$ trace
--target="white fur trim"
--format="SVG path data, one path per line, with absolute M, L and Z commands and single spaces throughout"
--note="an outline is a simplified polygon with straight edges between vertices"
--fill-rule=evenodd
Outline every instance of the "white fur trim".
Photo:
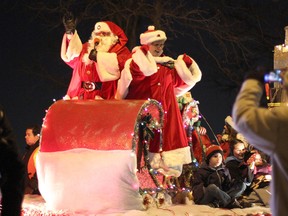
M 179 55 L 176 61 L 175 62 L 175 68 L 178 74 L 184 82 L 192 88 L 195 84 L 201 80 L 202 74 L 202 73 L 198 66 L 196 62 L 191 58 L 193 62 L 191 66 L 188 69 L 183 59 L 183 55 Z
M 97 61 L 96 66 L 99 77 L 102 82 L 111 81 L 119 79 L 120 75 L 120 71 L 119 69 L 117 55 L 116 53 L 98 52 L 97 53 Z
M 174 89 L 174 94 L 177 96 L 175 97 L 179 97 L 183 95 L 189 91 L 193 86 L 192 87 L 188 85 L 184 85 L 180 86 Z
M 141 34 L 140 35 L 140 42 L 142 45 L 147 44 L 149 44 L 153 42 L 161 40 L 165 40 L 165 42 L 167 38 L 165 32 L 160 30 L 155 30 L 155 27 L 153 26 L 149 26 L 148 29 L 149 30 Z
M 109 32 L 113 33 L 112 32 L 107 23 L 103 22 L 97 22 L 95 25 L 94 30 L 96 33 L 99 32 Z
M 122 70 L 120 79 L 118 80 L 117 91 L 115 97 L 115 99 L 123 99 L 127 96 L 128 92 L 128 88 L 132 80 L 132 76 L 130 70 L 130 66 L 132 59 L 133 58 L 131 58 L 126 61 L 126 62 L 123 70 Z
M 71 99 L 69 95 L 65 95 L 63 98 L 63 100 L 70 100 Z
M 174 62 L 176 61 L 172 58 L 167 56 L 162 56 L 164 57 L 153 57 L 157 64 L 158 63 L 166 63 L 170 61 Z
M 188 145 L 187 147 L 176 149 L 169 151 L 162 152 L 162 157 L 164 161 L 164 162 L 167 166 L 172 167 L 184 164 L 188 164 L 192 162 L 191 157 L 190 147 Z
M 133 61 L 139 66 L 139 68 L 144 75 L 146 76 L 150 76 L 158 71 L 156 62 L 155 61 L 151 53 L 150 54 L 149 50 L 145 56 L 143 52 L 140 48 L 141 47 L 135 47 L 133 50 L 135 51 L 133 55 L 132 56 Z
M 164 174 L 164 175 L 175 176 L 177 177 L 181 175 L 182 171 L 182 168 L 183 164 L 188 164 L 192 162 L 191 158 L 190 147 L 188 146 L 186 147 L 177 149 L 160 153 L 153 153 L 149 152 L 149 161 L 153 169 L 155 169 Z
M 61 48 L 61 52 L 60 54 L 63 61 L 68 62 L 72 60 L 74 58 L 79 56 L 81 52 L 82 48 L 82 43 L 80 38 L 76 30 L 70 41 L 67 48 L 67 34 L 65 33 L 62 40 Z

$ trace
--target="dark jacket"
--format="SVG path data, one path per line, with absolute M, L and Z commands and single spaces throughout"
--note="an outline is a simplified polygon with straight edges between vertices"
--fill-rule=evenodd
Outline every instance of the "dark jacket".
M 24 165 L 21 160 L 16 143 L 14 137 L 13 133 L 12 128 L 6 116 L 6 114 L 2 106 L 0 104 L 0 187 L 2 194 L 2 216 L 6 215 L 17 216 L 21 215 L 21 207 L 24 195 Z
M 211 184 L 214 184 L 224 191 L 228 191 L 230 189 L 231 185 L 231 178 L 228 170 L 223 164 L 216 168 L 212 168 L 208 166 L 206 162 L 203 162 L 199 168 L 194 174 L 192 182 L 192 186 L 194 201 L 197 205 L 202 198 L 203 198 L 204 194 L 204 188 Z
M 30 145 L 26 145 L 26 149 L 25 153 L 23 157 L 23 161 L 25 165 L 25 194 L 40 194 L 38 187 L 38 181 L 37 174 L 36 172 L 32 173 L 29 172 L 28 164 L 31 157 L 34 152 L 39 146 L 39 141 L 37 141 L 34 145 L 28 146 Z
M 246 184 L 246 186 L 250 186 L 251 182 L 252 183 L 254 176 L 253 170 L 250 169 L 248 164 L 243 160 L 240 160 L 238 159 L 234 156 L 230 156 L 226 158 L 225 163 L 226 166 L 229 170 L 232 180 L 236 182 L 242 182 Z

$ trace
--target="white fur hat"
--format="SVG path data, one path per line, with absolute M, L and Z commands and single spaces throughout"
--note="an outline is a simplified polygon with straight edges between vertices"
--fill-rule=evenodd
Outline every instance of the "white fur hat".
M 144 45 L 149 44 L 156 41 L 162 40 L 166 40 L 167 38 L 165 32 L 160 30 L 155 30 L 155 26 L 149 26 L 147 31 L 141 34 L 140 35 L 140 41 L 141 45 Z

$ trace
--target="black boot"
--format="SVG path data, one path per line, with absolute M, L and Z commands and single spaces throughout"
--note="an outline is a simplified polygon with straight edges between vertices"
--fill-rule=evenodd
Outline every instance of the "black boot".
M 243 206 L 235 199 L 233 199 L 226 207 L 226 208 L 231 209 L 235 208 L 239 208 L 243 209 Z

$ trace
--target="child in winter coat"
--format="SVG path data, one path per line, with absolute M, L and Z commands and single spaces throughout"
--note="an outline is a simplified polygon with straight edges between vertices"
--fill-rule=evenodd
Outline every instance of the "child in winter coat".
M 255 160 L 251 160 L 254 156 L 257 153 L 248 152 L 243 141 L 236 139 L 235 139 L 230 142 L 230 154 L 231 155 L 226 158 L 225 163 L 226 167 L 228 168 L 233 182 L 239 187 L 241 191 L 241 195 L 247 195 L 251 192 L 250 187 L 252 183 L 254 178 Z M 241 199 L 240 204 L 244 207 L 250 207 L 254 204 Z
M 230 156 L 227 157 L 225 161 L 226 166 L 229 170 L 232 180 L 234 181 L 242 184 L 242 193 L 250 186 L 253 180 L 254 176 L 254 174 L 255 162 L 253 161 L 249 164 L 248 165 L 246 156 L 252 157 L 247 151 L 245 145 L 241 140 L 235 139 L 230 142 L 231 151 L 230 149 Z
M 207 148 L 206 153 L 206 161 L 203 161 L 199 168 L 195 173 L 193 180 L 192 187 L 194 199 L 195 204 L 199 204 L 208 205 L 212 207 L 222 207 L 231 209 L 232 208 L 243 208 L 236 199 L 240 194 L 241 189 L 233 186 L 231 180 L 230 174 L 228 169 L 224 167 L 223 160 L 223 151 L 221 147 L 217 145 L 212 145 Z

